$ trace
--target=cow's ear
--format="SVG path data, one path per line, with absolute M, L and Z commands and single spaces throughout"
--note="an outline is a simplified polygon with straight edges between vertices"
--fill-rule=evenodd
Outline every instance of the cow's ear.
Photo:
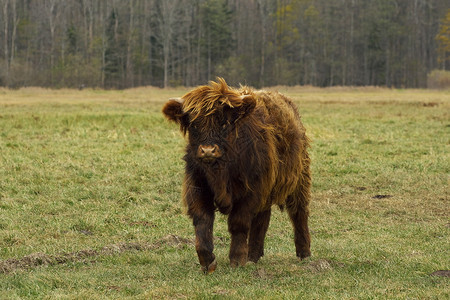
M 251 113 L 254 109 L 256 106 L 256 100 L 253 95 L 243 95 L 241 96 L 242 104 L 239 108 L 236 109 L 238 110 L 237 117 L 235 120 L 235 122 Z
M 169 100 L 164 106 L 162 110 L 163 113 L 168 120 L 173 121 L 179 123 L 180 119 L 184 113 L 183 114 L 182 106 L 182 102 L 178 99 L 176 99 L 172 98 L 174 99 L 169 99 Z
M 163 113 L 168 120 L 178 123 L 180 126 L 181 131 L 186 132 L 186 128 L 188 127 L 188 118 L 187 114 L 183 112 L 181 99 L 175 99 L 173 98 L 168 101 L 164 106 L 162 110 Z

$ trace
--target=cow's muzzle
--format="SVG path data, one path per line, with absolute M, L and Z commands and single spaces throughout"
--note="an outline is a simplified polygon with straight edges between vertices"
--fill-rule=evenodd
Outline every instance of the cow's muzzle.
M 202 161 L 206 163 L 210 163 L 214 161 L 222 156 L 222 152 L 220 150 L 219 146 L 216 144 L 212 145 L 200 145 L 198 148 L 197 153 L 197 157 L 201 159 Z

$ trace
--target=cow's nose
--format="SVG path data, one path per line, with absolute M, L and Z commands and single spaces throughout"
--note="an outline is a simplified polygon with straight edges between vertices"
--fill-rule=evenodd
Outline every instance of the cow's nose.
M 201 145 L 198 147 L 197 156 L 203 160 L 206 161 L 212 161 L 222 156 L 221 152 L 217 144 L 213 144 L 215 145 Z

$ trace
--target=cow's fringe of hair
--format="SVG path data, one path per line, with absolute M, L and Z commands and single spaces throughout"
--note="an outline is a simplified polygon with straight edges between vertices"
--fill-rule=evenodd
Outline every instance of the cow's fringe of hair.
M 215 113 L 220 106 L 226 105 L 232 108 L 236 108 L 243 105 L 242 95 L 244 94 L 241 90 L 237 90 L 230 87 L 228 85 L 222 77 L 218 77 L 216 82 L 210 80 L 209 85 L 200 86 L 189 92 L 182 97 L 183 101 L 183 112 L 189 112 L 193 121 L 201 116 L 208 116 Z M 244 93 L 251 93 L 251 89 L 246 88 Z

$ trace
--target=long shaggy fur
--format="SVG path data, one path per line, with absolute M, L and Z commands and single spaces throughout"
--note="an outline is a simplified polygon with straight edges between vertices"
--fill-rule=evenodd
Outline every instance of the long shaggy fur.
M 271 205 L 286 206 L 294 226 L 296 237 L 297 256 L 304 257 L 309 255 L 309 234 L 307 226 L 308 209 L 311 182 L 309 165 L 310 159 L 307 150 L 309 142 L 296 107 L 291 100 L 280 93 L 254 90 L 248 87 L 230 88 L 223 79 L 219 78 L 217 82 L 212 82 L 208 85 L 197 87 L 182 97 L 181 101 L 169 101 L 162 110 L 168 119 L 179 123 L 183 132 L 188 134 L 188 143 L 185 156 L 186 172 L 183 187 L 183 199 L 189 215 L 193 218 L 198 242 L 197 252 L 203 267 L 208 269 L 214 256 L 211 249 L 211 255 L 203 255 L 212 245 L 208 235 L 201 230 L 212 230 L 213 211 L 218 208 L 222 213 L 229 214 L 229 229 L 232 235 L 232 243 L 230 253 L 230 260 L 242 265 L 242 253 L 248 253 L 249 259 L 256 260 L 262 255 L 262 242 L 255 236 L 265 236 L 255 228 L 250 229 L 251 223 L 268 225 Z M 197 156 L 198 150 L 204 143 L 218 146 L 223 154 L 212 164 L 204 164 Z M 237 236 L 241 229 L 246 232 L 245 237 L 250 230 L 249 249 L 244 248 L 246 244 Z M 201 227 L 206 223 L 211 223 L 211 229 Z
M 262 91 L 255 91 L 247 86 L 236 89 L 230 88 L 223 79 L 219 78 L 217 82 L 210 82 L 210 85 L 198 87 L 183 96 L 183 111 L 188 113 L 191 117 L 190 121 L 200 120 L 202 129 L 208 131 L 214 118 L 209 117 L 226 107 L 237 108 L 243 106 L 243 95 L 252 97 L 257 101 L 254 111 L 242 123 L 237 125 L 233 138 L 228 145 L 232 150 L 227 161 L 233 161 L 233 166 L 227 167 L 238 173 L 246 191 L 259 194 L 261 211 L 274 204 L 281 205 L 286 204 L 289 195 L 295 192 L 298 184 L 304 187 L 310 187 L 309 160 L 307 149 L 309 142 L 297 110 L 291 100 L 278 93 Z M 298 188 L 304 192 L 299 201 L 290 201 L 289 205 L 300 205 L 305 208 L 309 199 L 309 189 L 305 190 Z M 259 184 L 251 179 L 256 176 L 258 172 L 262 177 Z M 249 168 L 249 165 L 260 167 L 257 169 Z

